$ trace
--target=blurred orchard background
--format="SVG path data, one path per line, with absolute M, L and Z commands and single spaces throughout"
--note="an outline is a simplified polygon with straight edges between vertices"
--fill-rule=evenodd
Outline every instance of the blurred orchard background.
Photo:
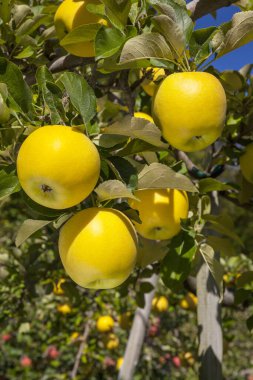
M 20 189 L 14 177 L 5 178 L 5 172 L 14 173 L 15 165 L 16 143 L 20 137 L 19 123 L 30 126 L 23 111 L 9 103 L 12 115 L 9 124 L 1 123 L 0 132 L 0 291 L 0 380 L 56 380 L 77 379 L 104 380 L 117 379 L 124 355 L 136 309 L 143 307 L 145 295 L 155 292 L 143 345 L 134 376 L 134 380 L 184 380 L 198 380 L 199 365 L 198 356 L 198 333 L 196 285 L 193 280 L 196 274 L 193 270 L 184 281 L 166 286 L 160 277 L 155 291 L 146 279 L 153 273 L 159 273 L 159 263 L 146 267 L 138 267 L 123 286 L 110 290 L 87 290 L 76 285 L 66 274 L 59 259 L 57 243 L 58 235 L 57 226 L 61 215 L 53 210 L 47 210 L 31 203 Z M 52 77 L 46 76 L 52 85 L 49 89 L 51 99 L 43 89 L 43 77 L 37 76 L 38 84 L 34 78 L 36 70 L 44 64 L 51 68 L 51 72 L 70 70 L 84 76 L 95 89 L 100 122 L 105 124 L 127 110 L 117 100 L 118 95 L 127 104 L 123 90 L 114 96 L 104 94 L 104 88 L 110 86 L 110 82 L 106 76 L 100 75 L 98 88 L 94 86 L 94 67 L 92 59 L 84 63 L 76 57 L 59 67 L 53 64 L 67 53 L 59 44 L 54 32 L 53 17 L 60 2 L 47 0 L 9 1 L 9 15 L 0 14 L 0 59 L 7 58 L 18 66 L 29 86 L 33 88 L 36 115 L 33 125 L 39 126 L 45 115 L 48 124 L 54 112 L 62 115 L 56 97 L 67 104 L 66 94 L 62 98 L 62 91 L 54 86 Z M 213 236 L 213 244 L 221 250 L 221 262 L 224 268 L 223 281 L 225 291 L 221 312 L 223 335 L 223 380 L 253 380 L 252 298 L 253 248 L 252 185 L 246 184 L 241 192 L 241 203 L 220 196 L 219 221 L 216 228 L 221 237 Z M 250 64 L 253 60 L 253 47 L 250 43 L 211 64 L 213 70 L 221 75 L 224 70 L 238 70 L 246 66 L 246 70 L 229 79 L 223 77 L 230 104 L 229 124 L 235 132 L 242 118 L 252 114 L 253 99 L 246 106 L 246 100 L 253 88 Z M 226 8 L 221 5 L 228 5 L 229 1 L 217 1 L 217 8 L 210 15 L 204 3 L 204 15 L 195 22 L 198 29 L 214 26 L 230 20 L 235 12 L 253 9 L 252 1 L 242 1 Z M 15 245 L 15 239 L 22 224 L 27 219 L 51 220 L 55 222 L 45 226 L 30 236 L 20 245 Z M 140 86 L 134 96 L 138 110 L 150 113 L 150 98 Z M 68 110 L 64 116 L 66 122 L 81 124 L 78 113 L 70 102 Z M 235 165 L 235 170 L 224 171 L 219 181 L 236 182 L 240 175 Z M 198 152 L 190 156 L 201 170 L 205 171 L 206 153 Z M 231 163 L 240 153 L 231 145 L 225 152 Z M 239 115 L 235 112 L 242 103 L 246 113 Z M 186 168 L 178 165 L 177 169 L 186 174 Z M 138 7 L 143 2 L 131 1 Z M 113 173 L 108 173 L 108 179 L 113 177 Z M 96 134 L 97 121 L 93 125 Z M 3 13 L 4 0 L 0 6 Z M 101 321 L 102 316 L 111 317 Z M 1 79 L 1 64 L 0 60 L 0 83 Z M 241 85 L 232 86 L 239 81 Z M 142 20 L 145 25 L 145 13 Z M 17 91 L 23 92 L 21 86 Z

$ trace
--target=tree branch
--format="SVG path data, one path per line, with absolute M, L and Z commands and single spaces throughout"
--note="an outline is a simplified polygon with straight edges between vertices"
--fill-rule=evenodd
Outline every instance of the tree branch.
M 86 344 L 90 329 L 90 325 L 89 320 L 85 325 L 83 333 L 81 339 L 80 337 L 81 343 L 79 349 L 77 353 L 73 369 L 72 370 L 70 376 L 71 379 L 75 379 L 77 374 L 81 359 L 85 345 Z
M 196 20 L 223 7 L 226 7 L 231 5 L 237 1 L 238 0 L 194 0 L 187 4 L 187 9 L 191 12 L 191 16 L 193 20 Z

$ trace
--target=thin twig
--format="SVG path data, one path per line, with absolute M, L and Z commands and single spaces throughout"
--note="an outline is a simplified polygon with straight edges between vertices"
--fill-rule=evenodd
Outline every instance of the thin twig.
M 76 377 L 80 363 L 84 348 L 86 344 L 87 340 L 90 330 L 91 326 L 91 322 L 89 320 L 85 325 L 83 333 L 80 339 L 81 341 L 81 343 L 78 351 L 76 357 L 74 365 L 70 375 L 70 377 L 72 380 Z

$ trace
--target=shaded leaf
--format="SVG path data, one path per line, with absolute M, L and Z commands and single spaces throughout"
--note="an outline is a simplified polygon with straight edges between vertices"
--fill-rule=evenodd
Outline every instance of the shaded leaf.
M 252 41 L 253 41 L 253 11 L 246 11 L 244 12 L 240 12 L 233 15 L 232 22 L 232 26 L 230 30 L 226 34 L 223 47 L 221 49 L 218 54 L 218 57 L 220 57 Z
M 213 229 L 218 232 L 233 239 L 235 241 L 243 247 L 243 243 L 239 236 L 236 234 L 233 223 L 232 219 L 228 216 L 224 215 L 206 215 L 202 217 L 211 224 L 212 228 Z
M 160 58 L 166 60 L 173 60 L 173 55 L 165 39 L 161 34 L 157 33 L 144 33 L 146 34 L 139 35 L 135 37 L 128 40 L 124 46 L 120 58 L 120 63 L 130 62 L 142 59 L 151 58 Z
M 219 290 L 220 296 L 222 295 L 223 291 L 223 271 L 224 273 L 223 267 L 220 263 L 215 257 L 215 252 L 213 248 L 210 245 L 206 244 L 201 244 L 200 248 L 200 252 L 209 269 L 214 279 Z
M 179 173 L 175 172 L 167 166 L 159 163 L 152 163 L 150 166 L 146 165 L 143 170 L 139 174 L 138 189 L 149 189 L 147 188 L 160 189 L 165 188 L 178 189 L 191 192 L 199 192 L 189 178 Z
M 132 193 L 127 187 L 127 186 L 120 181 L 118 180 L 108 180 L 99 185 L 94 191 L 96 192 L 100 201 L 111 200 L 109 199 L 125 198 L 129 198 L 136 199 L 136 198 Z
M 191 264 L 195 255 L 197 248 L 194 238 L 189 235 L 184 231 L 181 231 L 180 234 L 173 238 L 169 247 L 169 251 L 161 263 L 161 276 L 162 280 L 167 287 L 173 290 L 177 290 L 182 287 L 184 282 L 190 273 L 191 269 Z
M 51 221 L 45 220 L 38 220 L 26 219 L 20 228 L 17 234 L 15 241 L 16 246 L 18 247 L 26 240 L 32 235 L 36 232 L 50 223 L 51 223 Z
M 199 181 L 199 189 L 200 193 L 206 193 L 214 191 L 222 191 L 229 190 L 233 189 L 233 187 L 229 185 L 223 183 L 215 179 L 211 178 L 206 178 Z
M 20 187 L 18 179 L 14 174 L 8 174 L 3 170 L 1 170 L 0 173 L 0 200 L 2 200 L 14 193 L 19 191 L 20 189 Z
M 22 72 L 19 69 L 14 63 L 10 62 L 4 58 L 0 58 L 0 82 L 7 84 L 8 91 L 14 100 L 20 108 L 24 113 L 29 113 L 31 109 L 32 105 L 32 93 L 29 87 L 24 80 Z
M 121 120 L 116 122 L 112 125 L 104 129 L 104 133 L 116 135 L 122 135 L 130 137 L 134 139 L 137 138 L 147 142 L 152 145 L 156 146 L 162 149 L 168 149 L 168 144 L 161 142 L 161 133 L 158 127 L 155 126 L 155 124 L 151 123 L 147 120 L 140 118 L 131 118 L 131 116 L 127 116 Z

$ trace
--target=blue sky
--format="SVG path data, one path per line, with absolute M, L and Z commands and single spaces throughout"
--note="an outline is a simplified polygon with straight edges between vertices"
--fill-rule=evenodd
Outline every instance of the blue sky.
M 253 63 L 253 42 L 252 42 L 220 58 L 212 64 L 220 71 L 225 70 L 237 70 L 246 64 Z M 225 7 L 218 10 L 216 19 L 210 15 L 205 16 L 198 20 L 197 19 L 196 28 L 202 28 L 210 26 L 215 26 L 219 25 L 224 22 L 231 20 L 233 14 L 239 11 L 239 8 L 235 6 L 228 6 L 230 7 Z M 216 1 L 212 0 L 210 1 Z

